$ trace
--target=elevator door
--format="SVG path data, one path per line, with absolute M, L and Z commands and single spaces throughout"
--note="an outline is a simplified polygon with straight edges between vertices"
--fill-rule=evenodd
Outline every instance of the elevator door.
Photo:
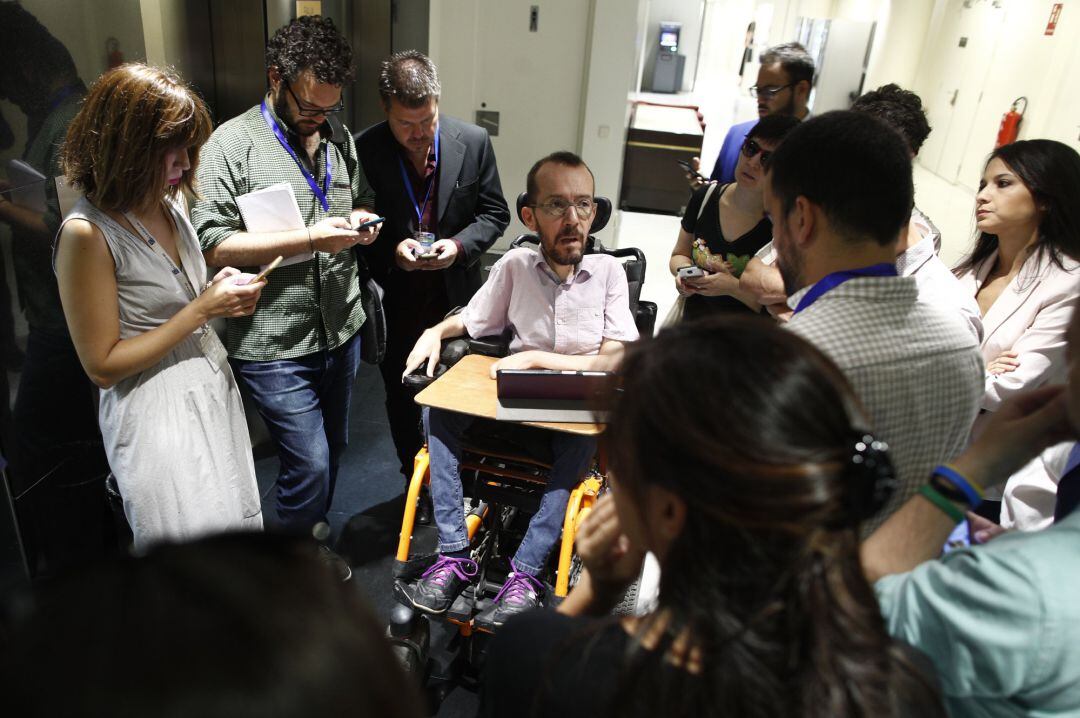
M 579 152 L 583 86 L 587 68 L 586 47 L 592 3 L 575 0 L 551 0 L 539 6 L 535 29 L 531 31 L 531 12 L 536 0 L 459 0 L 450 13 L 444 4 L 440 15 L 432 12 L 432 52 L 443 76 L 443 111 L 475 123 L 477 110 L 498 112 L 498 134 L 492 138 L 505 196 L 511 208 L 518 193 L 524 191 L 526 174 L 538 158 L 559 149 Z M 514 217 L 499 246 L 505 247 L 512 238 L 528 230 Z

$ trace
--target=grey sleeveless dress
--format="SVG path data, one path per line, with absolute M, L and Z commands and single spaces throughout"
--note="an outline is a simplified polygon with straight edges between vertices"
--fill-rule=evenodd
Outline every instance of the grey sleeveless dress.
M 138 550 L 157 540 L 185 540 L 203 534 L 232 529 L 262 529 L 262 516 L 249 436 L 239 392 L 219 338 L 209 329 L 189 335 L 155 366 L 100 391 L 99 420 L 109 464 L 117 480 Z M 179 205 L 167 203 L 177 228 L 183 274 L 174 276 L 172 264 L 140 238 L 83 198 L 64 219 L 81 218 L 95 225 L 105 237 L 114 261 L 119 303 L 120 339 L 128 339 L 160 326 L 190 302 L 190 288 L 199 293 L 206 282 L 206 267 L 192 226 Z

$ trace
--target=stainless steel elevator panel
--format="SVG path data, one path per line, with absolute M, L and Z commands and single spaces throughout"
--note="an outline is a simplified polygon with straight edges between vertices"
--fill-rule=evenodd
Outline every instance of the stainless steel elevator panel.
M 209 0 L 210 29 L 213 75 L 215 121 L 219 124 L 242 113 L 261 100 L 266 90 L 265 52 L 266 28 L 263 0 Z M 198 44 L 202 41 L 198 36 L 191 36 L 191 41 Z M 189 0 L 189 4 L 196 5 L 200 3 Z
M 351 128 L 355 133 L 384 119 L 378 92 L 378 79 L 381 63 L 391 52 L 392 0 L 355 0 L 350 39 L 353 47 L 356 66 L 356 76 L 352 98 L 352 107 L 356 123 Z
M 392 52 L 414 49 L 427 54 L 429 44 L 430 0 L 353 0 L 350 41 L 353 47 L 356 66 L 356 74 L 351 103 L 355 120 L 354 130 L 361 130 L 384 119 L 378 91 L 378 78 L 381 64 Z

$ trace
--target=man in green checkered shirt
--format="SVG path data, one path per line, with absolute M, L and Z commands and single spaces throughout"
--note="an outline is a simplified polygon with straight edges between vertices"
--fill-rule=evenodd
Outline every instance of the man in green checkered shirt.
M 208 266 L 258 267 L 281 255 L 287 260 L 273 272 L 253 315 L 228 319 L 226 344 L 235 373 L 247 387 L 276 444 L 280 465 L 273 510 L 263 512 L 275 525 L 288 530 L 307 531 L 327 519 L 340 459 L 347 443 L 349 404 L 359 358 L 359 330 L 364 321 L 354 246 L 373 242 L 378 227 L 357 231 L 350 228 L 372 217 L 374 196 L 361 169 L 351 135 L 333 115 L 342 109 L 342 86 L 352 79 L 351 48 L 327 17 L 305 16 L 280 29 L 269 42 L 266 59 L 270 90 L 263 102 L 218 128 L 201 151 L 198 173 L 199 198 L 191 212 Z M 290 183 L 306 227 L 297 230 L 262 233 L 248 232 L 236 198 L 284 182 Z

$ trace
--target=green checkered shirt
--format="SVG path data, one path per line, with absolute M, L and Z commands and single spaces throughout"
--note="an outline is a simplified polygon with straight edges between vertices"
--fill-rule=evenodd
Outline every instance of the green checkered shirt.
M 191 218 L 204 251 L 214 248 L 231 235 L 246 229 L 234 198 L 285 181 L 291 182 L 302 217 L 309 226 L 329 216 L 348 217 L 353 207 L 374 207 L 374 196 L 360 166 L 352 136 L 345 130 L 346 141 L 340 144 L 329 143 L 332 160 L 332 182 L 329 195 L 329 211 L 324 211 L 291 155 L 282 147 L 257 106 L 221 125 L 201 150 L 197 178 L 201 198 L 193 204 Z M 349 249 L 333 254 L 316 252 L 315 259 L 278 268 L 263 291 L 253 316 L 228 319 L 226 343 L 230 356 L 243 360 L 263 361 L 294 358 L 342 345 L 359 330 L 365 319 L 361 301 L 355 253 Z M 322 186 L 325 173 L 322 146 L 317 153 L 316 181 Z M 289 137 L 286 128 L 279 122 L 284 134 Z

